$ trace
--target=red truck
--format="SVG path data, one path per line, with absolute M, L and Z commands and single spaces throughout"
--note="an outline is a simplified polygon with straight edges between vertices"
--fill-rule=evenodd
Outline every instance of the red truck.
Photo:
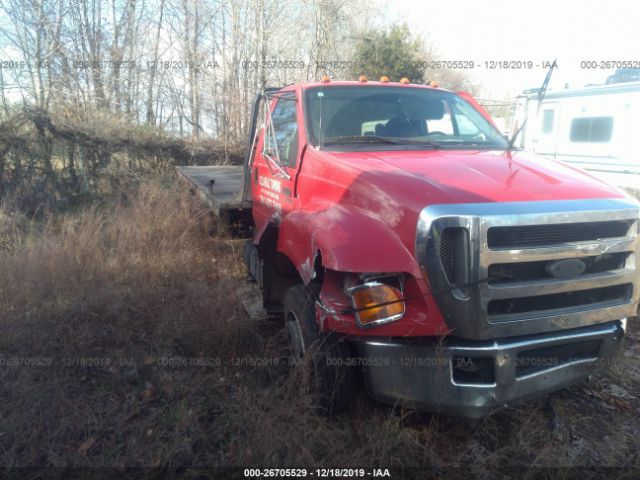
M 266 90 L 256 100 L 250 127 L 249 146 L 243 166 L 185 167 L 179 169 L 214 210 L 240 231 L 251 232 L 244 254 L 248 270 L 261 289 L 264 307 L 270 313 L 283 315 L 295 356 L 316 352 L 307 364 L 310 390 L 320 410 L 332 414 L 348 408 L 359 375 L 371 396 L 378 401 L 475 419 L 506 403 L 541 395 L 580 382 L 615 358 L 623 342 L 627 317 L 636 315 L 640 290 L 640 204 L 622 192 L 573 167 L 510 147 L 487 113 L 470 95 L 407 82 L 324 81 Z

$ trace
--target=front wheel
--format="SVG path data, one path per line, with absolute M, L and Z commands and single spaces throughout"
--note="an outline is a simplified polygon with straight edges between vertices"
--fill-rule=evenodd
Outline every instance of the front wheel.
M 352 367 L 346 365 L 350 352 L 346 342 L 334 335 L 321 333 L 316 322 L 315 311 L 315 301 L 317 297 L 313 289 L 299 284 L 286 290 L 283 303 L 286 328 L 293 357 L 298 360 L 303 371 L 307 391 L 312 397 L 314 406 L 318 413 L 328 416 L 344 412 L 348 407 L 353 395 L 355 380 L 355 374 Z

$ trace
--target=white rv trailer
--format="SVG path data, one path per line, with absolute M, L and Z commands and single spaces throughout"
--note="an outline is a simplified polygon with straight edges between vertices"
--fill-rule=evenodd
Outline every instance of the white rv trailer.
M 521 148 L 554 158 L 588 171 L 594 176 L 608 183 L 621 187 L 637 195 L 640 191 L 640 82 L 629 82 L 585 87 L 577 89 L 547 90 L 539 109 L 537 91 L 526 91 L 517 98 L 512 131 L 514 133 L 528 115 L 526 124 L 515 144 Z

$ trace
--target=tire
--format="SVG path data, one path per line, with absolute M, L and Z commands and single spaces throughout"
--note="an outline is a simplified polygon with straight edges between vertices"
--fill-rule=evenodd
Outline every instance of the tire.
M 353 368 L 346 365 L 346 360 L 351 354 L 347 343 L 335 335 L 320 333 L 315 316 L 315 300 L 317 296 L 317 288 L 305 288 L 302 284 L 288 288 L 284 296 L 284 315 L 292 356 L 297 360 L 303 360 L 299 364 L 303 371 L 308 394 L 312 395 L 312 403 L 317 413 L 326 416 L 342 413 L 348 409 L 355 389 L 355 373 Z

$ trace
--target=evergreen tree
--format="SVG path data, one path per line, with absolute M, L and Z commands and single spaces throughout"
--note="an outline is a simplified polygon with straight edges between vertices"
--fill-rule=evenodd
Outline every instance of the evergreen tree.
M 391 81 L 399 81 L 402 77 L 406 77 L 413 83 L 424 83 L 425 67 L 424 49 L 421 41 L 413 37 L 407 25 L 393 26 L 389 31 L 371 32 L 364 35 L 356 46 L 353 61 L 354 65 L 350 73 L 353 78 L 363 74 L 372 80 L 377 80 L 384 75 L 388 76 Z

